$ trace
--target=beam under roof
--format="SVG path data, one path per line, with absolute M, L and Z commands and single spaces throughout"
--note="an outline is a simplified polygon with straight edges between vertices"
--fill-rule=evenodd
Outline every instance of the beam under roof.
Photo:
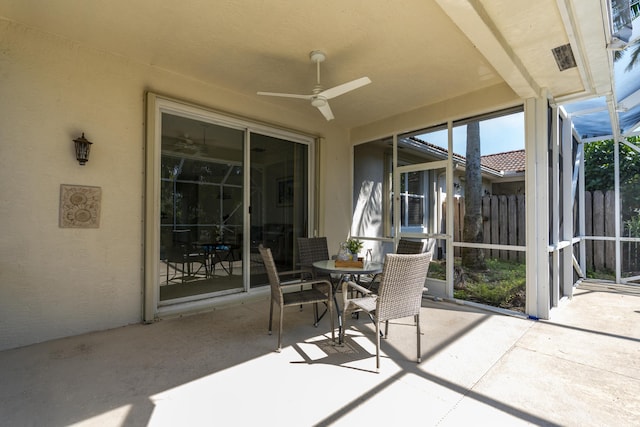
M 444 0 L 435 0 L 443 10 L 465 35 L 488 60 L 500 75 L 514 91 L 519 96 L 524 99 L 540 96 L 540 88 L 500 33 L 478 0 L 462 0 L 458 1 Z

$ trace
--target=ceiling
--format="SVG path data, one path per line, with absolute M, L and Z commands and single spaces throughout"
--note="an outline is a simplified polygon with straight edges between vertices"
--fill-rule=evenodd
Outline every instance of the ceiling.
M 321 79 L 326 89 L 366 75 L 373 83 L 330 101 L 337 126 L 353 128 L 447 99 L 505 82 L 522 98 L 536 96 L 546 90 L 553 97 L 571 99 L 611 92 L 611 55 L 605 48 L 609 32 L 602 0 L 404 0 L 395 4 L 385 0 L 325 0 L 321 1 L 251 0 L 55 0 L 0 0 L 0 17 L 98 49 L 193 78 L 243 95 L 267 108 L 272 105 L 295 109 L 320 121 L 326 119 L 305 100 L 257 96 L 256 91 L 310 94 L 316 79 L 315 65 L 308 59 L 310 50 L 323 50 L 328 58 L 321 66 Z M 551 49 L 570 43 L 578 66 L 564 71 L 559 71 Z

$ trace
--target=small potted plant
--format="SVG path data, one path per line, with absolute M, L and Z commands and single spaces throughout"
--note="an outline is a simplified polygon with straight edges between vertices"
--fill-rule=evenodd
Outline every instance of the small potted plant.
M 347 247 L 347 248 L 351 253 L 353 255 L 353 259 L 358 259 L 358 255 L 359 251 L 363 248 L 363 243 L 359 240 L 354 238 L 350 238 L 345 242 Z

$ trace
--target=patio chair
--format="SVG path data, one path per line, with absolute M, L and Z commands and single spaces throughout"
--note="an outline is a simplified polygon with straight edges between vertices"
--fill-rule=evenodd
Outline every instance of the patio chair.
M 424 242 L 419 240 L 418 241 L 412 240 L 405 238 L 400 238 L 396 251 L 396 254 L 421 254 L 424 250 Z M 380 279 L 379 274 L 375 274 L 369 281 L 368 289 L 374 292 L 376 292 L 379 286 Z
M 326 280 L 311 279 L 305 280 L 301 274 L 310 274 L 306 271 L 300 270 L 278 272 L 270 249 L 265 247 L 261 244 L 258 248 L 264 263 L 271 289 L 269 324 L 269 334 L 272 335 L 272 323 L 274 307 L 274 303 L 279 306 L 279 324 L 277 352 L 281 351 L 282 332 L 283 326 L 284 307 L 291 306 L 298 306 L 306 304 L 314 304 L 314 326 L 318 327 L 318 303 L 326 303 L 329 314 L 331 327 L 331 340 L 335 341 L 332 286 L 330 282 Z M 282 282 L 281 277 L 292 276 L 294 280 Z
M 305 269 L 310 271 L 314 278 L 319 278 L 318 274 L 313 267 L 313 263 L 317 261 L 327 260 L 330 259 L 328 249 L 327 241 L 326 237 L 316 237 L 310 238 L 298 237 L 297 240 L 300 268 Z M 330 275 L 326 274 L 319 277 L 330 281 Z
M 208 277 L 209 272 L 206 254 L 199 248 L 194 246 L 190 240 L 190 229 L 172 230 L 173 238 L 172 245 L 166 248 L 163 260 L 167 267 L 167 285 L 179 275 L 182 284 L 189 278 L 194 278 L 204 267 L 205 273 L 205 277 Z M 174 272 L 174 277 L 170 280 L 170 272 L 171 268 Z M 198 266 L 197 270 L 195 267 L 196 263 Z
M 354 282 L 344 282 L 342 291 L 344 300 L 343 311 L 343 326 L 341 333 L 340 342 L 344 342 L 345 325 L 348 313 L 363 311 L 371 317 L 375 324 L 376 342 L 376 371 L 380 370 L 380 323 L 385 322 L 384 338 L 388 338 L 388 321 L 396 319 L 414 316 L 417 332 L 417 363 L 421 362 L 420 331 L 419 317 L 423 292 L 426 290 L 425 283 L 429 265 L 432 257 L 431 253 L 409 255 L 397 254 L 388 254 L 385 259 L 378 295 Z M 348 299 L 347 294 L 349 288 L 354 288 L 365 296 Z
M 396 251 L 396 254 L 418 254 L 424 252 L 424 241 L 419 241 L 411 240 L 404 238 L 400 238 Z

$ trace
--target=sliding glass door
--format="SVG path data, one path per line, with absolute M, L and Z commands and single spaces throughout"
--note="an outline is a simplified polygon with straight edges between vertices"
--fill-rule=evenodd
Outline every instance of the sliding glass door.
M 153 319 L 160 310 L 179 311 L 181 304 L 206 304 L 209 299 L 250 291 L 268 284 L 257 248 L 261 244 L 270 248 L 280 269 L 292 269 L 296 263 L 296 238 L 308 235 L 310 204 L 309 190 L 313 174 L 311 156 L 314 140 L 310 137 L 228 117 L 197 107 L 149 94 L 148 102 L 145 250 L 145 320 Z

